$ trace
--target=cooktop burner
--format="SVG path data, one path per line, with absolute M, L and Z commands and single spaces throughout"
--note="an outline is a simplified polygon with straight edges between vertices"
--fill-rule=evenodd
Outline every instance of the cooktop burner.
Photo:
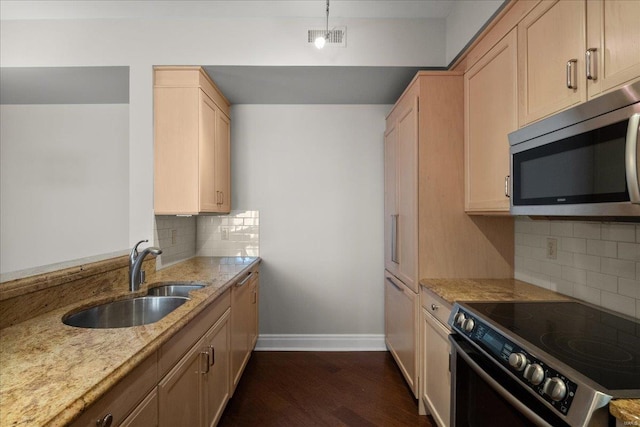
M 609 390 L 640 390 L 640 323 L 576 302 L 520 302 L 500 303 L 467 303 L 468 306 L 484 314 L 487 318 L 518 336 Z

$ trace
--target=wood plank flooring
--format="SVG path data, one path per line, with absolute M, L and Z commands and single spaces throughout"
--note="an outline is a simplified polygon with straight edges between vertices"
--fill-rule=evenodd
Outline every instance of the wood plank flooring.
M 293 426 L 297 427 L 312 426 L 422 426 L 435 427 L 435 422 L 430 417 L 418 415 L 417 401 L 413 397 L 391 355 L 387 352 L 254 352 L 248 364 L 240 382 L 220 421 L 219 426 Z

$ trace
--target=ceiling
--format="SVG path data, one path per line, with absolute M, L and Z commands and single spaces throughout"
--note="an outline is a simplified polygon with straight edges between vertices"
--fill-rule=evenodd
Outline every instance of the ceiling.
M 206 70 L 232 104 L 394 104 L 420 67 L 361 66 L 226 66 L 204 65 Z M 197 1 L 187 0 L 150 1 L 110 0 L 59 1 L 41 0 L 1 0 L 0 5 L 1 20 L 38 19 L 83 19 L 176 18 L 197 16 L 203 18 L 221 19 L 228 18 L 290 18 L 295 17 L 316 18 L 325 14 L 325 0 L 278 0 L 274 1 L 254 0 Z M 39 68 L 2 69 L 2 91 L 0 103 L 80 103 L 87 101 L 128 102 L 128 67 L 45 67 Z M 330 16 L 346 18 L 432 18 L 444 19 L 451 14 L 456 3 L 470 0 L 330 0 Z M 26 82 L 43 80 L 37 95 L 31 87 L 30 92 L 22 92 Z M 89 83 L 102 75 L 108 84 L 96 85 Z M 80 81 L 86 81 L 87 85 L 73 85 Z M 127 96 L 121 95 L 125 89 Z

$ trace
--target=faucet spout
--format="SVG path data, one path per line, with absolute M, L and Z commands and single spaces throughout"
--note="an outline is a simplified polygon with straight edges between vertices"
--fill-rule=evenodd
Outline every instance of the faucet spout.
M 154 256 L 159 256 L 162 252 L 161 248 L 154 247 L 148 247 L 139 253 L 137 249 L 140 244 L 144 242 L 148 242 L 148 240 L 140 240 L 133 248 L 129 257 L 129 279 L 130 291 L 133 292 L 139 290 L 140 284 L 144 282 L 144 271 L 140 270 L 145 257 L 150 254 Z

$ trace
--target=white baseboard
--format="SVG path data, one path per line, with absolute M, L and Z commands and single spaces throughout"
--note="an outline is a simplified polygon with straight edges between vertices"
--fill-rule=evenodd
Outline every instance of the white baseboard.
M 258 338 L 255 350 L 258 351 L 387 351 L 385 343 L 384 334 L 261 334 Z

